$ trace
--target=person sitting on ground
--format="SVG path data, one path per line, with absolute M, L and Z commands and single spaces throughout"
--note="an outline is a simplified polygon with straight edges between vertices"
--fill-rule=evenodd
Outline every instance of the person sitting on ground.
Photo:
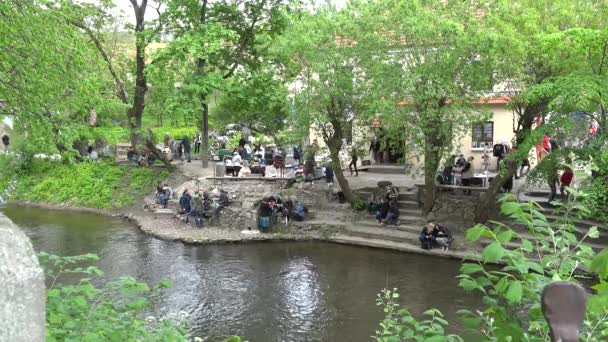
M 398 203 L 395 199 L 391 199 L 389 202 L 388 207 L 386 218 L 383 223 L 384 224 L 400 225 L 399 224 L 399 208 Z
M 450 248 L 452 240 L 452 236 L 448 229 L 438 224 L 435 224 L 433 229 L 432 232 L 432 236 L 435 242 L 439 245 L 441 250 L 447 250 Z
M 384 198 L 382 198 L 378 204 L 375 215 L 376 220 L 378 224 L 381 224 L 387 215 L 388 213 L 388 201 Z
M 462 176 L 462 185 L 465 186 L 472 186 L 471 181 L 474 176 L 474 172 L 472 164 L 474 158 L 475 157 L 472 156 L 468 157 L 467 161 L 462 171 L 461 178 Z M 465 193 L 470 195 L 471 194 L 471 190 L 466 190 Z
M 137 163 L 139 160 L 139 156 L 133 147 L 131 146 L 128 151 L 127 154 L 127 158 L 129 161 Z
M 302 202 L 298 201 L 295 206 L 293 214 L 295 220 L 298 221 L 303 221 L 305 217 L 305 213 L 307 212 L 307 209 Z
M 432 232 L 434 227 L 434 223 L 428 223 L 422 230 L 420 234 L 419 239 L 421 243 L 421 247 L 426 250 L 428 250 L 432 249 L 433 243 L 433 239 Z
M 221 210 L 229 205 L 229 198 L 227 192 L 224 190 L 220 190 L 219 198 L 217 203 L 217 207 L 215 209 L 215 217 L 219 217 Z
M 295 204 L 293 200 L 292 200 L 290 196 L 284 203 L 282 208 L 282 212 L 284 220 L 286 225 L 290 222 L 295 208 Z
M 569 167 L 568 166 L 561 176 L 560 181 L 561 185 L 560 186 L 560 193 L 567 198 L 569 194 L 569 193 L 566 188 L 571 186 L 574 177 L 573 170 Z
M 195 224 L 198 228 L 203 227 L 203 221 L 204 203 L 200 193 L 196 192 L 193 197 L 192 202 L 192 206 L 191 215 L 194 219 L 195 220 Z
M 159 182 L 156 189 L 156 195 L 155 193 L 156 199 L 156 203 L 162 207 L 162 208 L 166 208 L 168 204 L 168 201 L 169 197 L 168 197 L 164 188 L 160 182 Z
M 270 215 L 271 217 L 272 211 L 268 198 L 263 198 L 260 204 L 260 207 L 258 211 L 258 222 L 259 230 L 264 233 L 269 232 L 271 223 Z
M 378 206 L 378 201 L 374 192 L 373 192 L 368 196 L 367 203 L 367 209 L 369 214 L 373 214 L 375 213 Z
M 235 151 L 233 152 L 232 163 L 232 176 L 237 178 L 240 171 L 242 162 L 242 158 L 237 151 Z
M 186 224 L 190 223 L 189 222 L 189 217 L 191 213 L 191 196 L 186 188 L 183 193 L 179 200 L 180 210 L 183 215 L 184 213 L 184 219 Z
M 399 192 L 397 187 L 389 185 L 387 185 L 385 189 L 385 200 L 388 202 L 392 200 L 396 200 L 399 196 Z
M 167 198 L 168 199 L 169 199 L 173 198 L 175 194 L 174 193 L 173 189 L 166 183 L 164 183 L 163 186 L 163 190 L 165 191 Z

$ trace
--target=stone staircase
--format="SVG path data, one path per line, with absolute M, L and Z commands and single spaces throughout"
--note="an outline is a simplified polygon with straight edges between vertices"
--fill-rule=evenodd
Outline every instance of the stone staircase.
M 585 240 L 584 244 L 590 247 L 597 252 L 598 252 L 608 247 L 608 224 L 588 219 L 579 219 L 571 216 L 567 221 L 574 226 L 572 233 L 579 239 L 589 232 L 589 228 L 596 226 L 599 232 L 599 237 L 594 239 L 588 238 Z M 556 207 L 548 202 L 549 192 L 543 191 L 532 191 L 519 196 L 521 202 L 533 201 L 537 203 L 541 206 L 540 212 L 544 214 L 549 223 L 563 223 L 563 217 Z M 533 242 L 539 239 L 530 233 L 528 227 L 524 224 L 517 222 L 509 218 L 500 221 L 506 224 L 517 233 L 520 237 L 514 237 L 506 246 L 513 249 L 521 247 L 521 239 L 527 239 Z M 482 248 L 493 242 L 488 239 L 480 239 Z M 558 201 L 563 198 L 558 194 L 554 199 Z
M 400 188 L 398 201 L 400 210 L 400 226 L 388 225 L 381 225 L 377 223 L 373 214 L 366 214 L 358 220 L 345 225 L 345 230 L 340 234 L 332 238 L 335 242 L 347 243 L 351 244 L 408 251 L 421 251 L 418 237 L 422 228 L 425 223 L 416 199 L 415 189 L 409 188 Z M 356 192 L 360 197 L 366 199 L 374 189 L 361 189 Z M 428 251 L 432 254 L 437 254 L 436 251 Z

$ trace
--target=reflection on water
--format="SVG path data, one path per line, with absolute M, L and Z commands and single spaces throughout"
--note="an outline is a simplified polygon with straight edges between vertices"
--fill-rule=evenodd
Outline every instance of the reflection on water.
M 30 236 L 36 250 L 62 255 L 94 253 L 101 257 L 99 265 L 109 279 L 125 276 L 132 276 L 153 283 L 165 278 L 174 279 L 174 286 L 155 299 L 153 309 L 159 315 L 172 315 L 185 311 L 191 321 L 194 335 L 208 337 L 210 342 L 235 334 L 252 341 L 368 341 L 382 318 L 382 311 L 375 304 L 376 294 L 384 287 L 400 289 L 402 303 L 416 315 L 431 307 L 438 307 L 452 319 L 457 310 L 479 304 L 477 299 L 466 295 L 456 287 L 459 262 L 395 252 L 315 242 L 242 244 L 198 246 L 160 240 L 147 236 L 123 220 L 88 214 L 18 207 L 9 207 L 2 210 Z

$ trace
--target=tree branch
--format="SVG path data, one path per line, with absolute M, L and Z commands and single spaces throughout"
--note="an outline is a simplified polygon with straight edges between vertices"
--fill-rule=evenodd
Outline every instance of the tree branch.
M 247 30 L 245 31 L 245 35 L 238 49 L 232 66 L 229 70 L 223 77 L 223 79 L 227 79 L 233 75 L 237 67 L 239 66 L 244 53 L 245 49 L 249 43 L 249 41 L 253 38 L 254 34 L 255 25 L 259 19 L 259 16 L 267 0 L 262 0 L 261 4 L 258 9 L 254 13 L 251 24 Z

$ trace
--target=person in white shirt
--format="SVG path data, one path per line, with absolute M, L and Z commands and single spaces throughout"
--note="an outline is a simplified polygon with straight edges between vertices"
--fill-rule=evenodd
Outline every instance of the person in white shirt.
M 234 177 L 238 177 L 239 172 L 241 168 L 242 160 L 241 156 L 239 155 L 237 151 L 236 150 L 233 154 L 232 160 L 233 170 L 233 175 Z

